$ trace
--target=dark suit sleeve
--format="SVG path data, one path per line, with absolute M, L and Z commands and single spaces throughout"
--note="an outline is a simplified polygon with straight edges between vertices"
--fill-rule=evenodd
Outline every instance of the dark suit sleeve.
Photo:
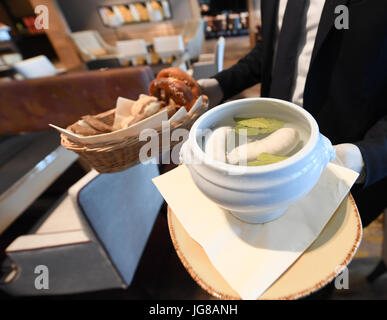
M 219 73 L 213 77 L 218 81 L 222 89 L 224 96 L 224 100 L 225 100 L 258 83 L 261 82 L 262 41 L 258 41 L 255 47 L 244 57 L 240 60 L 233 66 Z
M 368 186 L 379 181 L 387 176 L 387 114 L 373 126 L 366 134 L 363 140 L 359 141 L 355 143 L 359 148 L 362 154 L 365 165 L 366 178 L 364 186 Z

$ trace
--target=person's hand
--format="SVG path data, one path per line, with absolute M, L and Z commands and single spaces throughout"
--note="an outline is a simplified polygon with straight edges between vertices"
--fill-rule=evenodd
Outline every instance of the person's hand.
M 355 171 L 360 174 L 356 182 L 357 183 L 363 183 L 365 180 L 365 176 L 364 163 L 362 155 L 359 148 L 355 144 L 345 143 L 343 144 L 339 144 L 334 146 L 336 153 L 336 158 L 332 162 L 350 169 Z
M 216 79 L 201 79 L 197 81 L 202 90 L 203 94 L 205 94 L 209 99 L 209 107 L 211 108 L 219 104 L 223 98 L 223 92 L 221 87 Z

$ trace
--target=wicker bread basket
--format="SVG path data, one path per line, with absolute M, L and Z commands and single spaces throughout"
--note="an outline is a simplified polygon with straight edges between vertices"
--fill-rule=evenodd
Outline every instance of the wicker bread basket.
M 110 173 L 122 171 L 139 163 L 139 157 L 140 149 L 149 141 L 140 141 L 138 136 L 130 136 L 115 142 L 99 144 L 83 144 L 70 140 L 67 136 L 61 133 L 61 143 L 64 148 L 75 152 L 92 167 L 100 173 Z M 159 155 L 170 150 L 181 141 L 171 141 L 171 134 L 177 129 L 184 129 L 189 130 L 198 117 L 207 110 L 208 100 L 204 98 L 205 102 L 194 113 L 186 115 L 178 121 L 170 123 L 170 132 L 164 132 L 164 135 L 169 133 L 170 147 L 168 150 L 162 148 L 162 136 L 163 132 L 161 127 L 156 129 L 159 140 Z M 112 125 L 114 120 L 114 116 L 115 108 L 95 116 L 105 124 Z

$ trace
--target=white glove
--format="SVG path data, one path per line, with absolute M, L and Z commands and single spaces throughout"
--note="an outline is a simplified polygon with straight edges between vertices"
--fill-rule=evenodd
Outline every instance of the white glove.
M 220 103 L 223 98 L 223 92 L 221 87 L 216 79 L 201 79 L 197 81 L 202 90 L 203 94 L 207 95 L 209 99 L 209 107 L 211 108 L 216 106 Z
M 332 162 L 355 171 L 360 174 L 356 182 L 357 183 L 363 183 L 365 180 L 365 174 L 364 163 L 362 155 L 359 148 L 355 144 L 345 143 L 343 144 L 339 144 L 334 146 L 336 153 L 336 158 Z

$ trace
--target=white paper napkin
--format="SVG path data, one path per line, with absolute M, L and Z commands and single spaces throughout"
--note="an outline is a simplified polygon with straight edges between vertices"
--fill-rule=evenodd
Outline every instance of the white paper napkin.
M 202 246 L 213 265 L 234 290 L 239 294 L 242 299 L 257 299 L 282 275 L 315 240 L 349 191 L 358 176 L 356 172 L 334 164 L 330 163 L 321 176 L 319 181 L 311 191 L 303 198 L 293 205 L 278 219 L 265 224 L 248 224 L 239 220 L 207 198 L 195 185 L 187 168 L 183 165 L 153 180 L 155 184 L 189 235 Z
M 48 124 L 66 136 L 71 140 L 85 145 L 92 144 L 107 144 L 121 141 L 125 138 L 138 136 L 146 128 L 157 129 L 162 126 L 162 122 L 168 120 L 168 113 L 166 109 L 160 111 L 140 121 L 133 124 L 126 128 L 116 130 L 112 132 L 89 136 L 83 136 L 79 134 L 76 134 L 70 130 L 61 128 L 52 124 Z M 192 114 L 201 108 L 208 109 L 208 99 L 204 99 L 203 96 L 199 96 L 195 103 L 188 113 L 185 108 L 181 108 L 173 115 L 169 121 L 171 123 L 181 120 L 186 114 Z M 118 112 L 118 117 L 115 117 L 115 122 L 121 120 L 129 115 L 132 107 L 135 102 L 136 101 L 120 97 L 117 100 L 116 112 Z

